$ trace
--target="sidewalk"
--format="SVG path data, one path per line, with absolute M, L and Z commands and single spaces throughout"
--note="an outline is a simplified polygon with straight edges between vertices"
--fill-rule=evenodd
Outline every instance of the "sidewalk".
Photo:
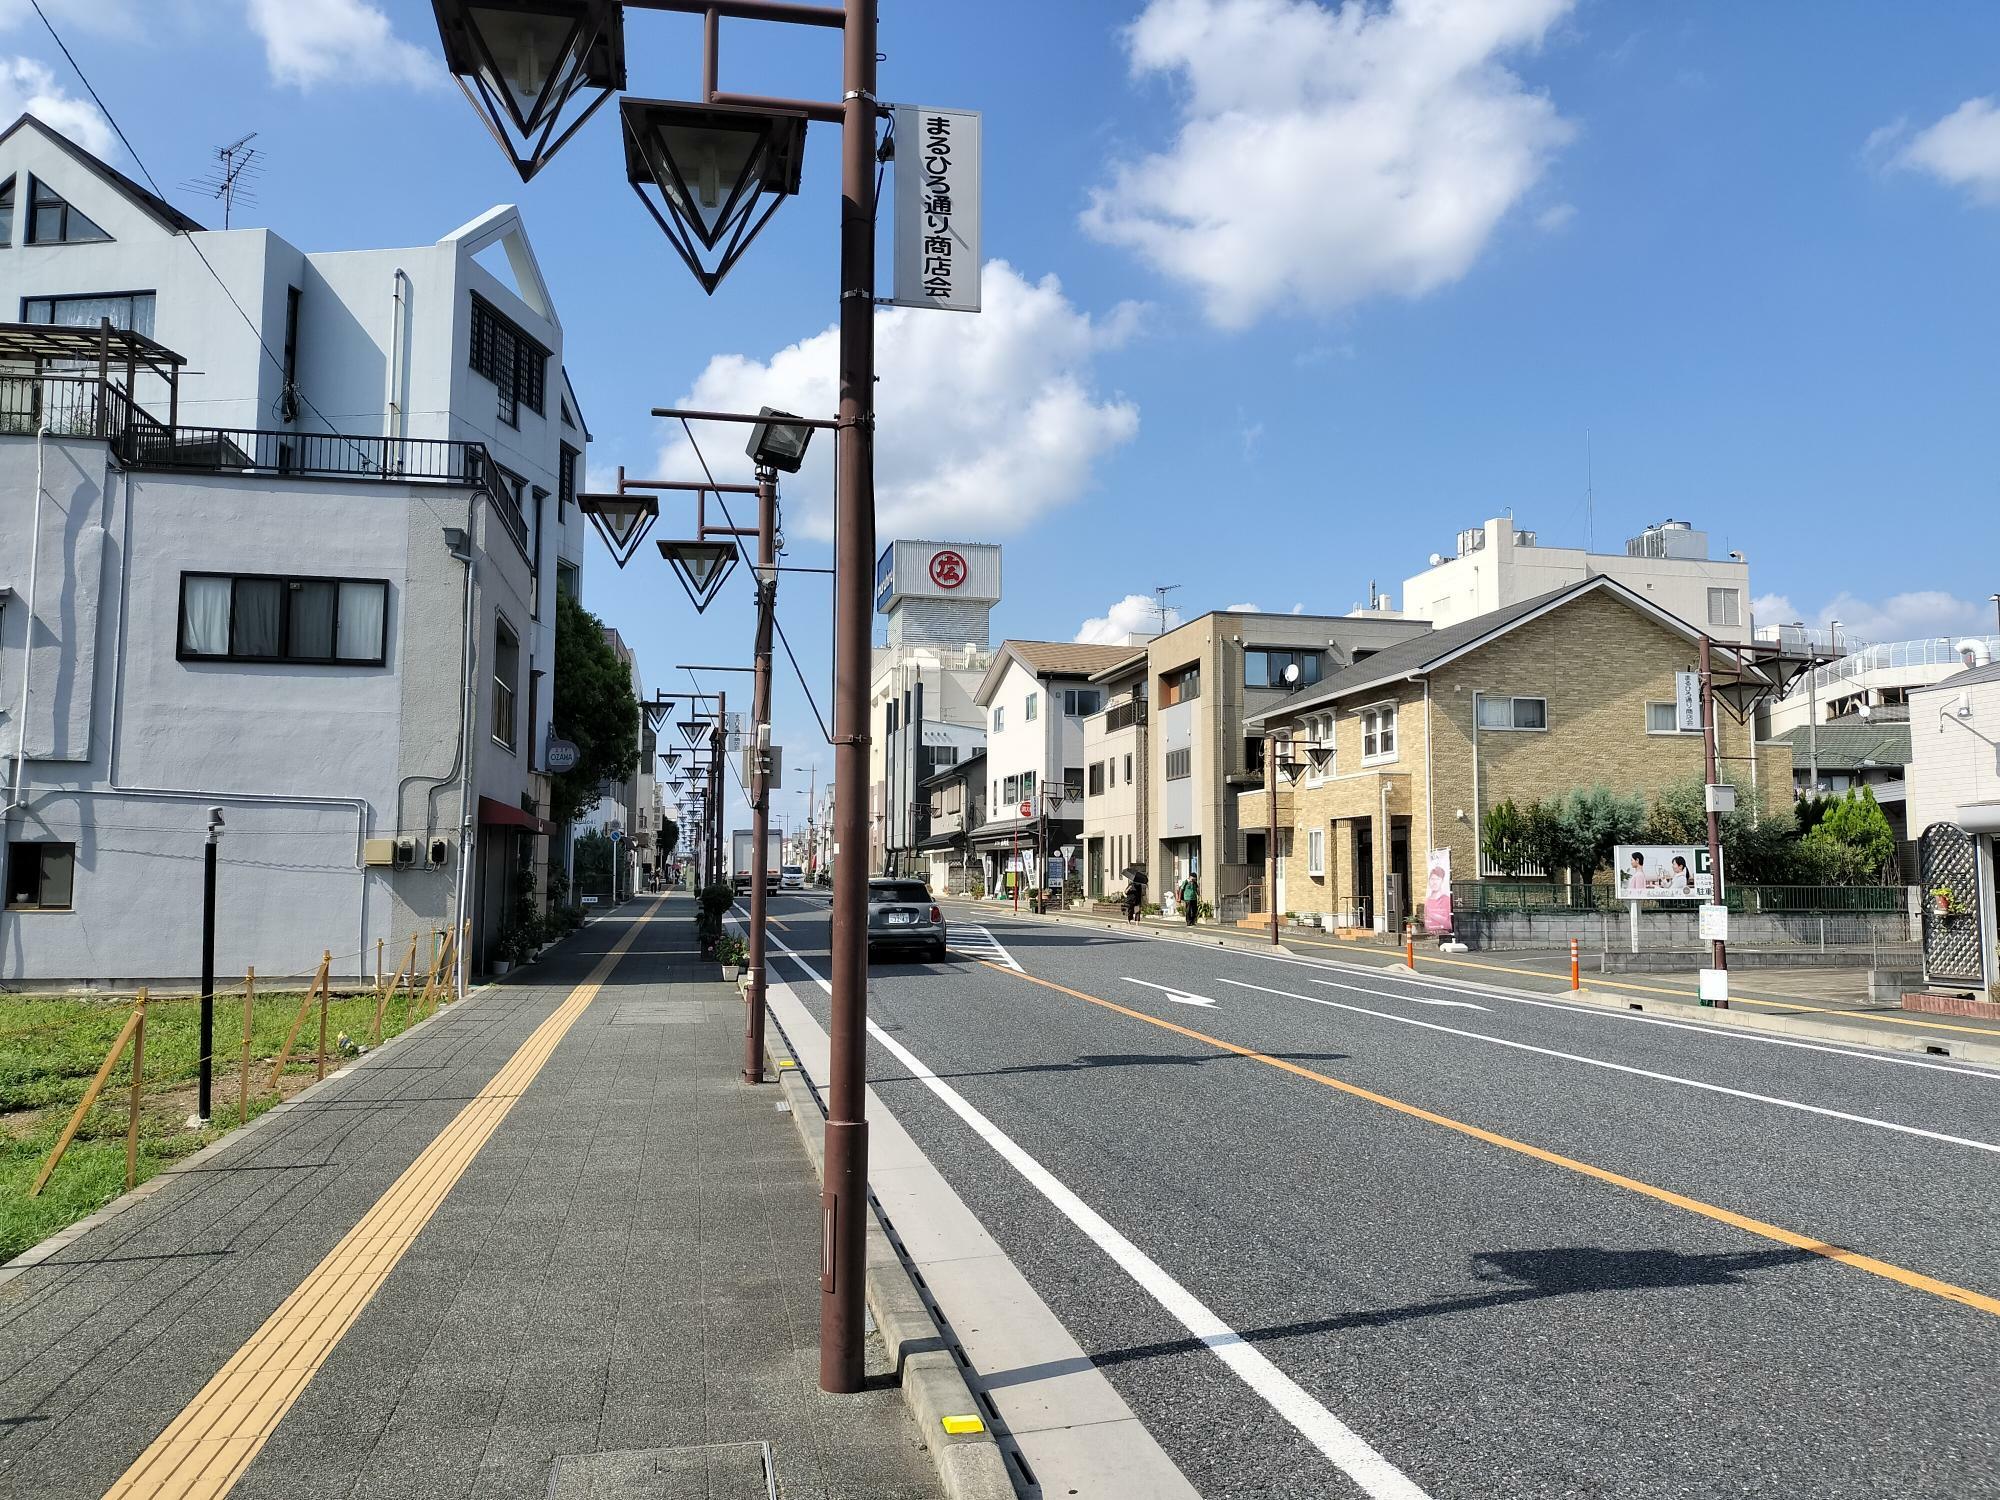
M 1573 997 L 1583 1002 L 1673 1013 L 1702 1021 L 1908 1051 L 1924 1051 L 1934 1045 L 1968 1061 L 2000 1063 L 2000 1026 L 1978 1021 L 1912 1014 L 1869 1000 L 1865 969 L 1747 969 L 1731 973 L 1731 1008 L 1721 1011 L 1699 1006 L 1698 975 L 1692 970 L 1612 976 L 1594 972 L 1595 953 L 1583 953 L 1582 993 L 1570 992 L 1567 951 L 1439 954 L 1432 939 L 1418 938 L 1416 972 L 1433 977 Z M 1268 931 L 1155 918 L 1131 922 L 1086 912 L 1030 914 L 1024 905 L 1018 920 L 1100 928 L 1271 952 Z M 1282 952 L 1377 967 L 1403 966 L 1404 944 L 1379 938 L 1348 940 L 1282 927 Z M 1009 905 L 983 901 L 958 903 L 973 913 L 967 920 L 1014 915 Z
M 743 1003 L 694 953 L 691 901 L 678 895 L 631 904 L 593 923 L 537 965 L 477 994 L 210 1149 L 40 1262 L 0 1269 L 0 1496 L 396 1496 L 933 1497 L 940 1484 L 877 1341 L 871 1341 L 869 1390 L 844 1398 L 817 1390 L 818 1185 L 779 1091 L 739 1083 Z

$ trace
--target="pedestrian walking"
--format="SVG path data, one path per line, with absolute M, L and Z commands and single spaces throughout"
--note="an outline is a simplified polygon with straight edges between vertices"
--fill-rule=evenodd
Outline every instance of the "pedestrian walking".
M 1128 873 L 1128 883 L 1124 893 L 1124 913 L 1128 923 L 1137 921 L 1143 904 L 1144 890 L 1144 879 L 1135 871 Z
M 1178 890 L 1178 895 L 1183 907 L 1186 924 L 1191 927 L 1196 923 L 1198 917 L 1199 901 L 1198 883 L 1194 874 L 1191 870 L 1184 878 Z

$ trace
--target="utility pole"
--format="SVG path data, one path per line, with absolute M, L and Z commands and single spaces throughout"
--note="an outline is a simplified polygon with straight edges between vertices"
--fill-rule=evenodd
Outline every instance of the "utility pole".
M 1267 732 L 1265 739 L 1265 780 L 1267 799 L 1267 854 L 1269 870 L 1266 898 L 1269 909 L 1270 939 L 1275 947 L 1281 945 L 1279 918 L 1276 886 L 1279 857 L 1277 807 L 1278 784 L 1277 739 L 1276 734 Z
M 1711 901 L 1716 905 L 1724 905 L 1724 885 L 1719 836 L 1719 813 L 1717 809 L 1715 788 L 1718 774 L 1718 755 L 1710 637 L 1704 631 L 1699 640 L 1699 663 L 1702 697 L 1707 838 L 1711 881 Z M 1713 999 L 1714 1008 L 1729 1008 L 1727 993 L 1727 943 L 1718 937 L 1712 941 L 1712 967 L 1723 975 L 1722 992 Z
M 218 847 L 225 823 L 221 807 L 209 807 L 204 850 L 203 923 L 198 1051 L 198 1092 L 197 1115 L 204 1124 L 211 1118 L 215 973 L 215 937 Z

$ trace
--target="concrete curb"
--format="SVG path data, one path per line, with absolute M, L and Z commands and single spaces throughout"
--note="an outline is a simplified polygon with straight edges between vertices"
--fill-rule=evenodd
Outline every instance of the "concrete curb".
M 975 1395 L 883 1224 L 879 1207 L 873 1204 L 867 1227 L 865 1297 L 877 1330 L 895 1357 L 902 1393 L 950 1500 L 1013 1500 L 1017 1493 L 996 1438 L 988 1426 L 991 1415 Z M 815 1089 L 797 1064 L 788 1039 L 767 1014 L 765 1047 L 795 1126 L 819 1177 L 823 1175 L 823 1136 L 816 1127 L 825 1117 Z M 980 1431 L 955 1435 L 944 1428 L 945 1418 L 977 1417 Z
M 0 1288 L 160 1190 L 181 1174 L 209 1166 L 220 1153 L 257 1134 L 268 1122 L 310 1102 L 330 1083 L 366 1066 L 398 1044 L 415 1035 L 495 987 L 490 983 L 472 988 L 461 1001 L 451 1002 L 340 1068 L 279 1103 L 242 1126 L 229 1129 L 222 1137 L 190 1156 L 167 1167 L 133 1189 L 113 1199 L 91 1215 L 59 1231 L 0 1266 Z
M 1538 999 L 1562 1001 L 1616 1011 L 1634 1011 L 1717 1029 L 1767 1033 L 1807 1040 L 1927 1056 L 1941 1056 L 1964 1062 L 2000 1066 L 2000 1045 L 1938 1032 L 1905 1032 L 1863 1022 L 1844 1024 L 1801 1017 L 1769 1016 L 1733 1009 L 1721 1011 L 1663 998 L 1642 998 L 1563 988 L 1543 990 L 1426 971 L 1420 951 L 1416 978 L 1442 984 Z M 1070 913 L 1044 914 L 1028 920 L 1129 932 L 1136 925 L 1153 938 L 1270 953 L 1274 950 L 1267 938 L 1250 941 L 1199 929 L 1195 939 L 1133 924 Z M 1412 978 L 1412 971 L 1399 961 L 1384 964 L 1314 952 L 1299 952 L 1282 944 L 1275 950 L 1289 956 L 1365 972 L 1386 972 Z M 1381 950 L 1384 956 L 1404 951 L 1399 947 Z

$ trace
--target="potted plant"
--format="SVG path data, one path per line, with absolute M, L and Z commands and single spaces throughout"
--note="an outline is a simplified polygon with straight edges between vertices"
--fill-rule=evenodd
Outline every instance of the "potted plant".
M 1947 918 L 1963 915 L 1966 909 L 1951 886 L 1939 885 L 1930 891 L 1935 916 Z
M 742 940 L 734 934 L 722 934 L 717 941 L 717 957 L 721 963 L 723 981 L 736 982 L 745 953 L 745 946 Z
M 502 931 L 496 938 L 490 965 L 492 973 L 497 976 L 504 976 L 515 966 L 517 951 L 517 930 L 510 927 Z

